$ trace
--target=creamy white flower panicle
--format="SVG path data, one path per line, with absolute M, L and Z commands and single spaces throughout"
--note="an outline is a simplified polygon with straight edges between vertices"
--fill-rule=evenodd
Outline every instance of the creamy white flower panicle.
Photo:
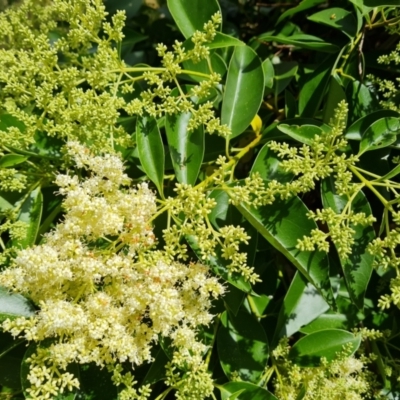
M 202 356 L 207 348 L 195 338 L 198 327 L 211 321 L 213 317 L 209 311 L 212 299 L 221 295 L 224 289 L 215 277 L 209 276 L 207 267 L 197 263 L 187 265 L 174 261 L 170 255 L 154 248 L 155 240 L 150 220 L 157 211 L 155 196 L 145 183 L 132 188 L 119 157 L 109 154 L 102 156 L 91 154 L 87 148 L 73 141 L 67 145 L 68 155 L 73 159 L 84 178 L 73 175 L 59 175 L 56 180 L 64 199 L 65 217 L 46 237 L 43 244 L 19 251 L 11 267 L 0 273 L 0 284 L 30 297 L 41 309 L 34 317 L 4 321 L 3 328 L 13 334 L 37 342 L 52 339 L 46 348 L 40 348 L 30 357 L 31 367 L 29 378 L 31 383 L 30 394 L 34 399 L 45 399 L 48 393 L 56 393 L 79 386 L 78 380 L 65 371 L 69 363 L 93 363 L 113 369 L 115 382 L 126 386 L 124 399 L 143 399 L 149 392 L 148 388 L 137 390 L 132 387 L 132 379 L 123 375 L 122 369 L 116 367 L 127 360 L 134 366 L 151 361 L 151 348 L 162 337 L 170 337 L 176 350 L 173 361 L 178 367 L 184 365 L 191 370 L 189 384 L 193 379 L 193 371 L 201 371 L 201 380 L 208 379 L 207 387 L 212 389 L 211 379 L 202 365 Z M 181 376 L 177 390 L 185 392 L 185 379 Z

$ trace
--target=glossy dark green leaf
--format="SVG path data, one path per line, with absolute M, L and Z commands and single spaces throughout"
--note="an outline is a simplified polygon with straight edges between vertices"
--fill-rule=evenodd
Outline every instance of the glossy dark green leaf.
M 315 136 L 319 136 L 324 132 L 320 127 L 313 125 L 295 125 L 279 124 L 278 129 L 289 136 L 301 143 L 308 144 L 306 145 L 311 145 L 313 140 Z
M 157 382 L 165 378 L 166 369 L 165 367 L 169 360 L 168 356 L 167 356 L 162 348 L 160 348 L 157 353 L 152 363 L 150 368 L 146 374 L 145 378 L 143 380 L 143 384 L 152 384 Z
M 368 245 L 375 237 L 375 232 L 373 226 L 365 226 L 357 225 L 352 227 L 355 232 L 355 242 L 347 259 L 340 258 L 340 261 L 343 271 L 346 283 L 351 299 L 358 308 L 362 309 L 364 305 L 364 298 L 372 272 L 372 266 L 374 258 L 367 250 Z M 335 188 L 334 183 L 332 179 L 326 179 L 322 182 L 321 189 L 322 202 L 325 208 L 330 208 L 334 210 L 336 214 L 340 214 L 348 202 L 347 196 L 337 194 Z M 366 216 L 370 216 L 372 212 L 369 204 L 363 192 L 359 191 L 355 198 L 352 201 L 350 208 L 354 213 L 365 213 Z
M 266 58 L 262 63 L 262 66 L 264 75 L 264 79 L 265 87 L 270 89 L 273 87 L 274 81 L 274 67 L 270 59 Z
M 306 75 L 306 80 L 301 89 L 299 97 L 299 114 L 303 117 L 313 117 L 318 111 L 325 93 L 326 88 L 329 82 L 332 71 L 336 68 L 336 64 L 341 55 L 336 55 L 328 56 L 324 61 L 317 66 L 314 71 Z
M 244 46 L 245 44 L 244 42 L 230 35 L 225 34 L 220 32 L 216 32 L 216 34 L 212 42 L 211 43 L 207 43 L 206 46 L 212 49 L 239 46 Z
M 192 115 L 191 113 L 183 113 L 176 115 L 168 115 L 166 118 L 166 131 L 169 149 L 174 170 L 178 182 L 187 184 L 194 185 L 197 179 L 204 156 L 204 145 L 205 147 L 203 125 L 191 131 L 188 130 L 188 125 Z
M 308 17 L 308 19 L 314 22 L 320 23 L 339 30 L 344 33 L 352 39 L 357 33 L 357 23 L 352 13 L 342 8 L 332 7 L 318 12 Z
M 7 154 L 0 158 L 0 168 L 3 168 L 12 167 L 16 165 L 20 164 L 26 161 L 29 157 L 21 155 L 15 154 Z
M 339 83 L 340 78 L 333 76 L 332 75 L 329 85 L 328 93 L 326 101 L 323 112 L 323 121 L 328 124 L 330 123 L 331 119 L 333 119 L 338 105 L 341 101 L 347 101 L 346 96 L 343 88 L 340 82 Z
M 259 173 L 262 179 L 267 181 L 274 180 L 274 179 L 282 183 L 289 182 L 293 179 L 293 174 L 286 172 L 281 166 L 281 160 L 276 154 L 276 152 L 272 151 L 267 142 L 262 148 L 257 155 L 251 170 L 251 173 Z
M 142 166 L 147 176 L 156 186 L 161 195 L 163 194 L 163 184 L 164 172 L 165 156 L 163 144 L 159 129 L 155 119 L 148 117 L 141 117 L 143 118 L 138 118 L 136 128 L 136 135 L 139 157 Z
M 367 151 L 375 150 L 381 148 L 386 147 L 395 142 L 400 131 L 400 118 L 394 117 L 384 117 L 375 122 L 370 126 L 366 130 L 362 136 L 360 145 L 359 154 L 360 155 Z
M 289 358 L 298 365 L 306 367 L 318 366 L 322 357 L 326 358 L 327 362 L 333 361 L 339 353 L 343 351 L 343 346 L 350 345 L 352 346 L 351 355 L 359 348 L 362 338 L 344 330 L 334 329 L 328 329 L 309 334 L 296 342 L 289 352 Z
M 229 314 L 225 311 L 221 316 L 221 323 L 218 331 L 217 340 L 217 344 L 219 359 L 223 370 L 228 378 L 234 373 L 239 375 L 242 380 L 254 383 L 258 382 L 267 364 L 269 354 L 268 349 L 268 342 L 264 330 L 256 318 L 242 305 L 236 317 L 235 315 Z
M 205 23 L 211 20 L 211 16 L 220 10 L 217 0 L 193 0 L 189 1 L 185 0 L 167 0 L 168 8 L 176 24 L 185 38 L 189 38 L 197 30 L 202 31 Z
M 362 136 L 363 136 L 365 131 L 374 123 L 383 118 L 393 117 L 395 118 L 400 116 L 398 112 L 391 110 L 379 110 L 366 115 L 353 123 L 347 130 L 345 136 L 347 139 L 354 140 L 361 140 Z
M 297 101 L 293 95 L 289 90 L 285 90 L 285 112 L 286 118 L 293 118 L 296 116 L 297 112 Z
M 37 240 L 42 215 L 43 207 L 43 196 L 41 191 L 41 187 L 37 187 L 29 194 L 23 202 L 21 206 L 20 212 L 18 217 L 18 221 L 25 223 L 24 227 L 25 233 L 24 238 L 19 240 L 13 239 L 12 241 L 12 245 L 21 248 L 25 248 L 34 245 Z
M 8 318 L 29 317 L 35 314 L 35 309 L 32 303 L 26 298 L 19 294 L 12 293 L 4 287 L 0 287 L 0 322 L 2 322 Z
M 348 323 L 348 319 L 346 315 L 341 313 L 335 313 L 331 312 L 333 313 L 328 313 L 321 315 L 317 318 L 307 325 L 302 327 L 299 331 L 305 334 L 308 334 L 323 330 L 330 329 L 345 329 L 350 328 Z
M 285 296 L 279 315 L 278 321 L 275 332 L 273 343 L 277 344 L 280 338 L 285 337 L 283 336 L 289 337 L 300 330 L 301 327 L 308 324 L 329 309 L 329 305 L 318 292 L 315 287 L 308 282 L 307 279 L 298 272 L 297 271 Z
M 237 46 L 234 51 L 229 65 L 224 95 L 222 104 L 221 117 L 222 124 L 226 124 L 232 130 L 231 139 L 242 133 L 249 125 L 258 111 L 260 107 L 264 91 L 264 75 L 260 60 L 254 50 L 247 46 Z
M 376 95 L 370 88 L 358 81 L 353 81 L 349 83 L 346 89 L 346 96 L 348 100 L 349 110 L 349 119 L 352 121 L 362 117 L 371 115 L 377 110 L 381 109 Z
M 5 355 L 0 358 L 0 386 L 10 388 L 14 393 L 21 391 L 21 382 L 20 373 L 21 359 L 16 357 Z M 5 400 L 9 398 L 4 392 L 3 395 L 3 399 Z M 0 399 L 2 396 L 0 393 Z
M 278 96 L 290 83 L 295 76 L 297 72 L 298 68 L 298 63 L 293 61 L 294 62 L 286 62 L 278 64 L 274 64 L 274 76 L 275 96 Z
M 318 251 L 310 252 L 304 252 L 297 249 L 296 247 L 298 239 L 310 235 L 311 230 L 316 228 L 316 223 L 307 217 L 308 209 L 297 196 L 289 200 L 277 200 L 271 205 L 263 206 L 255 208 L 239 204 L 238 208 L 245 218 L 256 228 L 258 232 L 289 260 L 307 279 L 310 283 L 314 285 L 328 303 L 332 303 L 333 297 L 329 279 L 329 261 L 326 254 Z
M 331 43 L 326 42 L 322 39 L 318 37 L 311 35 L 300 33 L 296 33 L 289 36 L 264 34 L 259 36 L 258 39 L 262 41 L 269 42 L 275 42 L 293 46 L 299 48 L 330 53 L 336 53 L 340 50 L 339 47 Z
M 299 4 L 294 7 L 290 8 L 280 15 L 279 19 L 278 19 L 277 23 L 281 22 L 282 20 L 286 18 L 313 7 L 326 1 L 324 0 L 302 0 Z
M 88 364 L 79 366 L 79 377 L 80 387 L 77 396 L 79 400 L 118 400 L 118 391 L 117 386 L 112 383 L 112 373 L 108 372 L 106 368 L 102 369 L 94 364 Z
M 251 383 L 247 382 L 242 382 L 229 382 L 221 386 L 218 386 L 221 392 L 221 400 L 232 400 L 231 396 L 240 392 L 240 396 L 236 398 L 240 400 L 278 400 L 274 395 L 267 390 L 261 387 Z

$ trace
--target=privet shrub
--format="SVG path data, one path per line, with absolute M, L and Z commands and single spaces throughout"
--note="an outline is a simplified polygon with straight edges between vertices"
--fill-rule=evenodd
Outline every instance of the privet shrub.
M 400 300 L 400 212 L 399 208 L 400 114 L 398 85 L 400 2 L 387 0 L 308 1 L 267 4 L 249 1 L 179 0 L 137 2 L 89 0 L 28 0 L 1 4 L 0 25 L 0 286 L 0 372 L 1 397 L 20 399 L 236 399 L 397 399 L 400 395 L 400 333 L 398 323 Z

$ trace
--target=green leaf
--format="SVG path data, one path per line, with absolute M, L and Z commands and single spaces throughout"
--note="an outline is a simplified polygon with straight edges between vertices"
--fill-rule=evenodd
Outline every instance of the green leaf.
M 349 355 L 354 354 L 359 347 L 361 342 L 361 337 L 346 331 L 337 329 L 329 329 L 312 333 L 297 341 L 291 349 L 289 353 L 289 358 L 299 366 L 308 367 L 318 366 L 322 357 L 326 358 L 328 362 L 333 361 L 339 353 L 343 351 L 343 346 L 351 344 L 352 349 Z
M 345 314 L 339 313 L 327 313 L 322 315 L 321 315 L 309 324 L 301 328 L 300 331 L 305 334 L 308 334 L 323 330 L 330 329 L 345 329 L 350 328 L 348 322 L 348 318 Z
M 262 62 L 262 66 L 264 75 L 264 79 L 265 87 L 271 89 L 273 86 L 275 73 L 274 72 L 274 67 L 270 59 L 268 58 Z
M 163 185 L 164 171 L 165 157 L 163 144 L 159 129 L 156 120 L 150 117 L 141 117 L 143 118 L 138 118 L 136 128 L 136 135 L 139 157 L 142 166 L 147 176 L 156 186 L 160 194 L 163 195 Z
M 364 297 L 372 272 L 372 266 L 374 258 L 367 250 L 368 245 L 375 237 L 374 227 L 370 226 L 365 226 L 357 225 L 352 227 L 355 233 L 354 237 L 355 241 L 352 247 L 352 250 L 347 259 L 340 258 L 340 262 L 342 267 L 347 287 L 351 298 L 354 304 L 361 310 L 364 305 Z M 330 208 L 334 210 L 336 214 L 340 214 L 348 202 L 348 197 L 344 195 L 337 195 L 333 179 L 326 179 L 322 182 L 321 189 L 321 195 L 324 208 Z M 371 208 L 363 192 L 359 191 L 356 196 L 352 201 L 350 208 L 354 213 L 364 213 L 369 217 L 372 213 Z
M 8 356 L 10 355 L 5 355 L 0 358 L 0 385 L 4 387 L 10 388 L 13 392 L 17 392 L 21 391 L 21 380 L 20 373 L 21 359 L 16 357 Z M 2 398 L 5 400 L 12 397 L 6 396 Z M 0 399 L 2 396 L 0 393 Z
M 258 153 L 251 170 L 250 174 L 255 173 L 259 173 L 263 180 L 270 181 L 275 179 L 282 183 L 289 182 L 293 179 L 293 174 L 286 171 L 281 167 L 281 160 L 274 151 L 271 150 L 267 142 Z
M 285 337 L 283 336 L 289 337 L 300 330 L 301 327 L 308 324 L 329 309 L 329 305 L 317 291 L 315 287 L 312 285 L 297 271 L 285 296 L 279 315 L 274 337 L 273 344 L 277 344 L 280 338 Z
M 348 84 L 346 91 L 346 97 L 348 98 L 349 110 L 349 120 L 353 121 L 358 118 L 371 115 L 380 108 L 379 103 L 374 93 L 365 85 L 358 81 L 353 81 Z M 380 110 L 383 111 L 391 111 L 389 110 Z
M 232 395 L 240 391 L 241 393 L 238 399 L 243 400 L 278 400 L 274 395 L 267 390 L 261 387 L 251 383 L 247 382 L 242 382 L 229 382 L 221 386 L 218 386 L 221 392 L 221 400 L 226 400 L 231 399 Z
M 220 8 L 217 0 L 193 0 L 189 1 L 185 0 L 167 0 L 167 6 L 177 26 L 185 38 L 190 38 L 196 30 L 203 31 L 204 24 L 211 20 L 211 16 L 220 10 Z
M 297 72 L 298 68 L 298 63 L 293 61 L 294 62 L 286 62 L 278 64 L 274 64 L 274 68 L 275 90 L 275 96 L 278 96 L 290 83 L 295 76 Z
M 395 6 L 400 6 L 400 0 L 364 0 L 364 5 L 370 7 L 376 7 Z
M 342 50 L 338 55 L 328 56 L 323 62 L 318 65 L 312 73 L 306 75 L 307 82 L 302 86 L 299 97 L 299 114 L 303 117 L 314 117 L 318 110 L 325 94 L 325 91 L 330 79 L 331 74 L 341 56 Z
M 331 119 L 333 119 L 338 105 L 343 100 L 347 102 L 346 96 L 343 88 L 340 82 L 340 78 L 335 76 L 331 76 L 328 92 L 327 100 L 326 101 L 323 112 L 323 121 L 328 124 L 330 123 Z
M 329 280 L 329 261 L 326 254 L 318 251 L 312 252 L 305 252 L 301 251 L 296 248 L 297 240 L 305 235 L 308 236 L 312 230 L 317 227 L 315 223 L 307 217 L 308 209 L 297 196 L 289 200 L 277 200 L 271 205 L 262 206 L 257 208 L 250 207 L 242 204 L 237 206 L 239 210 L 248 221 L 256 228 L 258 232 L 289 260 L 307 279 L 313 285 L 314 285 L 327 302 L 331 304 L 333 300 L 332 292 Z
M 35 313 L 35 309 L 32 303 L 27 299 L 21 295 L 9 292 L 6 288 L 0 286 L 0 322 L 2 322 L 8 318 L 27 317 L 32 317 Z
M 216 34 L 212 42 L 210 43 L 204 44 L 211 49 L 224 48 L 229 47 L 240 46 L 244 46 L 245 44 L 244 42 L 230 35 L 225 34 L 220 32 L 216 32 Z
M 400 165 L 398 165 L 389 172 L 380 178 L 376 180 L 379 181 L 389 180 L 396 176 L 400 173 Z
M 279 124 L 278 129 L 289 136 L 301 143 L 303 143 L 307 145 L 311 145 L 313 140 L 315 136 L 320 136 L 324 131 L 320 127 L 313 125 L 295 125 Z
M 221 316 L 221 323 L 218 331 L 217 340 L 217 345 L 220 362 L 226 376 L 230 378 L 234 372 L 238 374 L 241 380 L 257 383 L 261 376 L 267 364 L 269 354 L 267 338 L 263 328 L 258 321 L 243 305 L 236 316 L 229 314 L 225 311 Z
M 289 90 L 285 90 L 285 112 L 286 118 L 293 118 L 296 116 L 297 112 L 297 101 L 293 95 Z
M 192 131 L 188 131 L 188 125 L 192 114 L 188 112 L 175 115 L 168 115 L 166 118 L 166 131 L 169 149 L 174 170 L 178 182 L 188 184 L 194 186 L 198 176 L 204 155 L 204 147 L 205 147 L 203 126 L 202 125 Z
M 5 168 L 14 166 L 22 163 L 26 161 L 29 157 L 21 155 L 15 154 L 7 154 L 0 158 L 0 168 Z
M 143 380 L 143 384 L 153 384 L 159 381 L 164 379 L 166 370 L 165 367 L 169 360 L 169 359 L 164 350 L 160 347 L 147 373 Z
M 303 0 L 295 7 L 291 8 L 287 10 L 283 13 L 280 16 L 277 22 L 278 23 L 279 23 L 284 19 L 288 17 L 296 14 L 300 12 L 304 11 L 317 5 L 325 2 L 325 0 Z
M 43 197 L 40 185 L 29 194 L 23 202 L 21 208 L 18 218 L 18 221 L 26 223 L 24 227 L 25 233 L 25 238 L 17 240 L 15 239 L 12 240 L 12 245 L 21 248 L 26 248 L 35 244 L 36 243 L 41 220 L 43 208 Z
M 357 22 L 354 17 L 352 13 L 341 8 L 334 7 L 320 11 L 308 17 L 309 20 L 314 22 L 323 24 L 339 30 L 344 33 L 350 38 L 354 38 L 357 33 Z
M 362 137 L 360 145 L 359 154 L 360 155 L 367 151 L 375 150 L 381 148 L 386 147 L 395 142 L 400 131 L 400 118 L 394 117 L 384 117 L 375 122 L 367 128 Z
M 260 60 L 252 48 L 246 46 L 235 47 L 229 66 L 224 95 L 222 104 L 221 119 L 222 124 L 227 124 L 232 131 L 231 138 L 235 137 L 242 133 L 249 125 L 258 111 L 260 107 L 264 91 L 264 75 Z
M 92 363 L 79 366 L 79 377 L 80 387 L 77 396 L 80 400 L 118 400 L 118 389 L 112 382 L 112 374 L 105 368 L 101 368 Z
M 374 123 L 379 120 L 383 118 L 392 117 L 400 117 L 399 113 L 393 110 L 381 110 L 370 113 L 359 119 L 352 124 L 347 130 L 345 135 L 346 139 L 355 140 L 361 140 L 362 136 L 363 136 L 365 131 Z
M 296 33 L 290 36 L 263 34 L 258 37 L 258 40 L 268 42 L 276 42 L 300 48 L 330 53 L 336 53 L 340 51 L 339 47 L 334 44 L 326 42 L 322 39 L 318 37 L 311 35 L 300 33 Z

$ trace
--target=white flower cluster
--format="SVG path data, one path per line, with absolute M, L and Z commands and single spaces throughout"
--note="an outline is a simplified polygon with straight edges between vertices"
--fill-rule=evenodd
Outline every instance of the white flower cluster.
M 64 199 L 65 217 L 45 239 L 45 243 L 19 252 L 12 266 L 0 274 L 0 284 L 29 297 L 41 308 L 35 317 L 4 321 L 3 328 L 16 336 L 20 335 L 31 341 L 39 342 L 51 338 L 51 343 L 45 350 L 41 348 L 30 358 L 31 366 L 29 378 L 31 383 L 30 394 L 34 399 L 44 399 L 51 392 L 80 385 L 66 370 L 69 363 L 95 363 L 100 366 L 115 367 L 126 361 L 136 365 L 152 361 L 151 348 L 162 337 L 170 337 L 176 352 L 175 359 L 180 366 L 184 358 L 186 365 L 196 369 L 201 364 L 205 346 L 196 339 L 197 327 L 210 322 L 213 317 L 209 312 L 212 298 L 223 294 L 223 287 L 216 278 L 209 276 L 207 267 L 197 263 L 186 265 L 176 262 L 170 255 L 154 248 L 155 241 L 150 220 L 157 210 L 155 197 L 145 183 L 135 188 L 129 187 L 130 180 L 124 172 L 122 162 L 116 155 L 95 156 L 85 147 L 74 142 L 68 144 L 68 154 L 74 161 L 81 176 L 59 175 L 56 180 Z M 126 389 L 130 399 L 139 399 L 141 395 L 131 387 Z

